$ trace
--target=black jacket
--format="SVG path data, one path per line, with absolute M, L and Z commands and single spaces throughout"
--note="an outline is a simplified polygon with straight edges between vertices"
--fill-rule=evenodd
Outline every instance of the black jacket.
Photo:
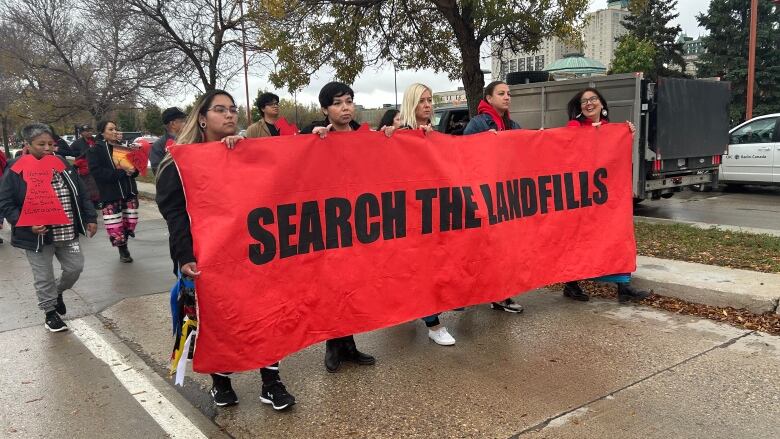
M 304 128 L 300 131 L 300 134 L 312 134 L 313 129 L 316 127 L 325 127 L 331 123 L 327 120 L 313 122 L 308 126 Z M 361 125 L 352 119 L 349 125 L 355 131 L 359 129 Z M 330 130 L 333 131 L 333 129 Z
M 128 176 L 123 169 L 117 169 L 114 165 L 112 157 L 113 147 L 102 140 L 98 140 L 93 148 L 88 149 L 86 155 L 89 166 L 89 171 L 95 180 L 98 188 L 101 202 L 111 202 L 128 198 L 132 195 L 135 196 L 138 192 L 135 178 L 138 174 L 138 169 L 132 176 Z
M 149 159 L 151 167 L 153 173 L 156 174 L 159 164 L 162 160 L 165 155 L 166 151 L 166 145 L 169 139 L 175 139 L 175 136 L 171 135 L 170 133 L 166 132 L 163 136 L 157 139 L 153 144 L 149 155 Z
M 80 136 L 80 137 L 73 142 L 70 146 L 70 148 L 76 158 L 85 155 L 90 146 L 89 145 L 84 138 Z
M 55 154 L 63 157 L 67 157 L 69 156 L 74 158 L 78 157 L 78 153 L 74 151 L 70 145 L 63 139 L 58 137 L 55 143 L 57 150 Z
M 156 201 L 159 209 L 168 226 L 169 236 L 169 247 L 171 258 L 174 264 L 174 274 L 176 274 L 179 267 L 190 262 L 196 262 L 193 249 L 193 244 L 190 226 L 190 219 L 186 209 L 186 201 L 178 169 L 173 163 L 164 166 L 158 171 L 156 185 Z
M 9 169 L 19 159 L 13 159 L 8 165 L 0 183 L 0 217 L 5 217 L 12 226 L 12 237 L 11 244 L 15 247 L 38 252 L 44 245 L 53 243 L 53 233 L 50 229 L 45 235 L 34 234 L 30 226 L 18 227 L 14 226 L 19 218 L 27 189 L 23 176 Z M 86 224 L 95 223 L 97 218 L 96 212 L 87 192 L 76 170 L 63 158 L 59 157 L 67 167 L 61 174 L 69 188 L 71 193 L 71 201 L 74 208 L 74 224 L 78 233 L 85 234 Z

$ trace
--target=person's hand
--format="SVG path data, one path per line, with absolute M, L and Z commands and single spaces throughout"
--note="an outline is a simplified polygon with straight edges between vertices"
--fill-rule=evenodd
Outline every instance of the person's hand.
M 235 148 L 236 144 L 240 141 L 244 139 L 244 137 L 239 135 L 234 135 L 232 136 L 228 136 L 222 139 L 221 142 L 225 144 L 228 149 L 232 149 Z
M 97 230 L 97 224 L 95 223 L 88 223 L 86 226 L 87 231 L 87 235 L 90 239 L 91 238 L 96 234 Z
M 420 129 L 426 134 L 431 133 L 429 132 L 433 131 L 433 128 L 431 124 L 428 124 L 424 125 L 420 125 L 419 128 Z
M 488 131 L 494 134 L 498 134 L 498 131 L 495 129 L 489 129 Z
M 394 126 L 383 126 L 381 129 L 380 127 L 380 131 L 383 131 L 384 133 L 388 138 L 392 136 L 392 135 L 396 129 Z
M 46 226 L 44 225 L 40 225 L 38 226 L 31 226 L 31 229 L 33 233 L 41 235 L 46 233 L 48 230 Z
M 135 174 L 136 170 L 133 166 L 133 168 L 125 169 L 125 171 L 127 175 L 132 177 Z
M 201 273 L 202 272 L 198 271 L 197 266 L 195 262 L 192 262 L 185 264 L 181 267 L 181 271 L 183 275 L 193 278 L 197 278 Z
M 634 124 L 630 121 L 626 121 L 627 125 L 628 124 L 630 132 L 633 134 L 636 132 L 636 128 Z
M 332 124 L 330 124 L 325 127 L 316 127 L 312 130 L 312 134 L 316 134 L 320 136 L 320 138 L 325 138 L 332 127 Z

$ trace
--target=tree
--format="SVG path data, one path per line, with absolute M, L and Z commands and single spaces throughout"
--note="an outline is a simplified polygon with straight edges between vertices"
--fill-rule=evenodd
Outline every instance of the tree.
M 675 12 L 677 5 L 677 0 L 630 0 L 629 5 L 630 14 L 625 18 L 623 23 L 629 34 L 619 38 L 619 41 L 630 35 L 637 39 L 650 42 L 655 49 L 652 68 L 646 71 L 651 80 L 661 76 L 684 76 L 685 66 L 682 42 L 677 42 L 677 37 L 683 31 L 679 25 L 669 27 L 669 22 L 680 15 Z
M 654 62 L 656 55 L 656 50 L 654 45 L 650 42 L 645 40 L 641 40 L 632 35 L 628 35 L 620 40 L 615 50 L 614 56 L 610 70 L 610 74 L 640 72 L 650 72 L 654 67 Z
M 134 14 L 151 20 L 156 24 L 152 31 L 155 36 L 175 49 L 187 62 L 187 69 L 182 71 L 182 79 L 195 79 L 190 84 L 205 91 L 223 87 L 244 67 L 239 61 L 242 47 L 241 31 L 243 26 L 253 40 L 257 38 L 251 21 L 245 19 L 240 7 L 243 0 L 126 0 Z
M 162 121 L 162 115 L 161 108 L 156 105 L 149 105 L 144 109 L 143 124 L 145 130 L 154 135 L 160 136 L 164 134 L 166 129 Z
M 428 68 L 449 74 L 450 79 L 462 79 L 470 110 L 474 113 L 483 92 L 484 75 L 480 67 L 480 49 L 484 43 L 491 43 L 495 53 L 500 54 L 505 47 L 516 51 L 537 49 L 544 38 L 555 35 L 568 39 L 579 38 L 578 24 L 588 6 L 589 0 L 276 0 L 260 0 L 251 13 L 260 28 L 261 48 L 275 52 L 277 60 L 276 69 L 269 77 L 273 85 L 295 91 L 308 84 L 310 76 L 324 66 L 334 68 L 338 79 L 351 83 L 366 67 L 392 61 L 400 68 L 417 69 Z
M 718 77 L 731 82 L 732 100 L 730 111 L 732 122 L 736 123 L 744 120 L 746 113 L 747 68 L 750 13 L 750 0 L 712 0 L 707 13 L 698 15 L 697 19 L 700 25 L 709 31 L 709 35 L 702 38 L 704 50 L 697 65 L 700 77 Z M 755 77 L 754 116 L 776 112 L 780 105 L 780 26 L 780 6 L 774 6 L 771 0 L 758 0 L 758 12 Z
M 50 121 L 61 119 L 73 113 L 88 112 L 96 121 L 115 109 L 134 106 L 145 94 L 163 95 L 169 91 L 167 86 L 175 77 L 177 65 L 169 61 L 167 46 L 148 32 L 151 24 L 147 21 L 132 20 L 124 0 L 15 0 L 0 7 L 0 34 L 3 44 L 0 50 L 23 66 L 17 77 L 25 82 L 28 96 L 38 103 L 45 103 L 51 110 Z

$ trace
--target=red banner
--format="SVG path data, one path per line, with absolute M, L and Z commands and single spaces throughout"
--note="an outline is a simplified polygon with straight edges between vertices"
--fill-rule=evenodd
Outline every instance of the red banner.
M 397 132 L 390 138 L 378 132 L 331 133 L 324 140 L 313 134 L 244 140 L 230 151 L 220 143 L 177 146 L 171 148 L 185 188 L 198 267 L 203 272 L 196 285 L 199 308 L 199 332 L 193 369 L 200 372 L 241 371 L 268 365 L 307 346 L 331 338 L 378 329 L 454 308 L 493 301 L 553 283 L 635 271 L 635 245 L 632 220 L 631 136 L 626 125 L 529 131 L 522 130 L 459 137 L 408 131 Z

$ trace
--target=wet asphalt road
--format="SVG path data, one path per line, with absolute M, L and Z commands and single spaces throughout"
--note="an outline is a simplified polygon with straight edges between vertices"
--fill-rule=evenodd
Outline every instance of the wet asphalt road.
M 780 187 L 758 186 L 747 186 L 735 188 L 721 186 L 718 191 L 704 192 L 685 191 L 675 194 L 671 199 L 651 200 L 646 200 L 635 207 L 634 214 L 639 216 L 745 227 L 776 230 L 780 230 Z

